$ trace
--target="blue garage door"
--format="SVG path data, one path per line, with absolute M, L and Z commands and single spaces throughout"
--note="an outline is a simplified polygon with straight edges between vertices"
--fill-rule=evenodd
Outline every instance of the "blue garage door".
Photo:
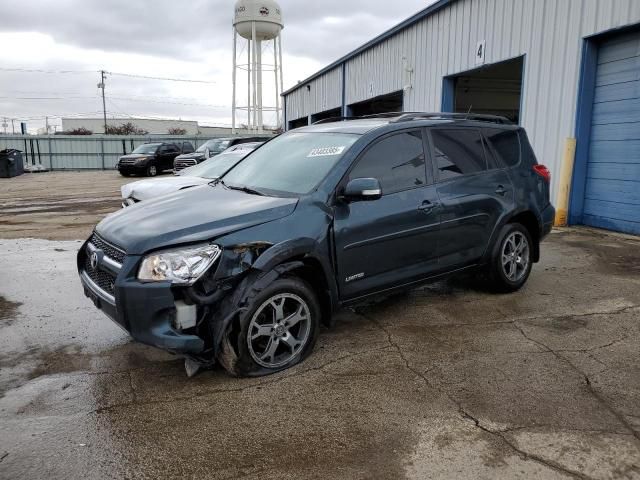
M 603 44 L 599 49 L 587 176 L 585 194 L 583 222 L 588 225 L 640 235 L 640 32 L 620 36 Z

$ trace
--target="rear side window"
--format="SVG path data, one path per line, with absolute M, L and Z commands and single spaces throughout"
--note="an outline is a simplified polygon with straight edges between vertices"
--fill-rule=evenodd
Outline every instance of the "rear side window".
M 505 167 L 512 167 L 518 165 L 520 162 L 520 145 L 517 131 L 496 129 L 485 129 L 484 132 L 488 142 L 492 148 L 500 163 Z
M 439 181 L 460 176 L 485 171 L 487 167 L 482 138 L 478 130 L 470 129 L 432 129 L 431 133 L 435 155 L 434 161 L 438 174 Z
M 522 159 L 525 165 L 529 165 L 530 166 L 535 165 L 538 163 L 530 142 L 526 133 L 524 130 L 520 130 L 519 135 L 520 140 L 521 148 Z
M 349 179 L 362 178 L 375 178 L 379 180 L 384 194 L 389 194 L 417 187 L 426 184 L 425 156 L 422 135 L 420 131 L 412 131 L 394 134 L 379 141 L 366 151 L 349 175 Z

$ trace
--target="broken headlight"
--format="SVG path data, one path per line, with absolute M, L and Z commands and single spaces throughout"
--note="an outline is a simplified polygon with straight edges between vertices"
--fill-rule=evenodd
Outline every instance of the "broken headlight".
M 221 254 L 221 248 L 216 245 L 203 245 L 156 252 L 145 257 L 138 272 L 138 279 L 147 282 L 169 281 L 177 285 L 192 285 L 211 267 Z

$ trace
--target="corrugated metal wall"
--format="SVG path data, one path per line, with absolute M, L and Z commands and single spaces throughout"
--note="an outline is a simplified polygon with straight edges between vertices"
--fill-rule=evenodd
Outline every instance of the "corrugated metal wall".
M 335 68 L 312 82 L 306 83 L 294 92 L 287 96 L 287 121 L 295 120 L 313 114 L 340 107 L 342 102 L 342 75 L 341 68 Z M 307 85 L 310 85 L 310 90 L 307 90 Z
M 443 77 L 475 68 L 475 52 L 478 41 L 486 41 L 486 65 L 525 55 L 521 123 L 527 129 L 539 159 L 552 169 L 554 181 L 558 180 L 564 139 L 574 135 L 576 106 L 583 37 L 626 25 L 640 23 L 640 0 L 459 0 L 346 62 L 346 103 L 350 104 L 402 89 L 411 82 L 412 88 L 405 90 L 404 109 L 408 111 L 439 111 L 441 106 Z M 340 96 L 340 89 L 326 93 L 331 100 Z M 287 101 L 299 94 L 302 88 L 288 95 Z
M 17 149 L 23 152 L 23 159 L 30 164 L 42 164 L 45 168 L 55 170 L 106 169 L 113 169 L 119 157 L 126 153 L 130 153 L 136 147 L 144 143 L 154 141 L 190 141 L 196 148 L 211 137 L 202 137 L 186 136 L 182 137 L 124 136 L 59 136 L 32 136 L 11 135 L 7 136 L 0 136 L 0 150 L 9 149 Z

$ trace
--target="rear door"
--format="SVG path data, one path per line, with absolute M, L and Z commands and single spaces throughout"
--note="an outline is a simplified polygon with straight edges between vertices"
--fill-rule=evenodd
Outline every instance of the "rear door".
M 434 172 L 437 183 L 437 190 L 440 203 L 440 231 L 438 247 L 440 255 L 440 264 L 443 269 L 449 270 L 477 262 L 486 250 L 493 231 L 504 212 L 513 208 L 514 196 L 512 183 L 507 172 L 496 164 L 492 155 L 488 155 L 487 146 L 479 128 L 429 128 L 433 156 Z
M 172 169 L 174 159 L 180 154 L 180 150 L 176 145 L 172 144 L 163 145 L 160 150 L 161 169 L 164 170 Z
M 437 269 L 437 192 L 432 180 L 431 167 L 426 168 L 427 159 L 422 129 L 392 133 L 379 139 L 369 146 L 355 163 L 342 185 L 355 178 L 378 178 L 382 188 L 382 197 L 377 200 L 336 204 L 334 212 L 334 235 L 336 246 L 338 281 L 343 297 L 352 298 L 422 277 Z

